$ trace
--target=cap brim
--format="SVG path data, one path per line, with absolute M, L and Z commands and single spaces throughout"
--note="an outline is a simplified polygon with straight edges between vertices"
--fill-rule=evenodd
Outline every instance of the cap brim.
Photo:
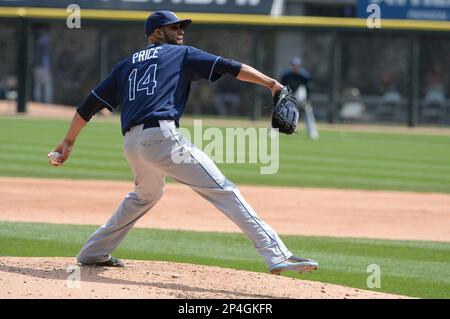
M 176 24 L 180 24 L 181 28 L 185 28 L 191 24 L 192 22 L 192 20 L 190 19 L 186 19 L 182 20 L 178 20 L 178 21 L 165 24 L 162 26 L 167 26 Z

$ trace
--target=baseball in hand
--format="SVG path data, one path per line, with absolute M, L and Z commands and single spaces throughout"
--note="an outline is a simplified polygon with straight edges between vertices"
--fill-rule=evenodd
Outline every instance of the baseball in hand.
M 62 164 L 57 161 L 57 159 L 62 156 L 62 154 L 58 152 L 50 152 L 49 155 L 49 160 L 51 164 L 55 165 L 59 165 Z

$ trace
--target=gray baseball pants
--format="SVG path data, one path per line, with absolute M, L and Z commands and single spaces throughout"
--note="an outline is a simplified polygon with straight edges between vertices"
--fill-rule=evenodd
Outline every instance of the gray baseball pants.
M 77 257 L 78 261 L 85 264 L 97 263 L 109 260 L 111 253 L 115 250 L 138 219 L 154 206 L 163 195 L 165 183 L 165 176 L 169 176 L 178 181 L 190 187 L 201 196 L 209 201 L 237 225 L 247 236 L 252 242 L 257 252 L 262 255 L 268 267 L 278 263 L 293 255 L 286 247 L 275 231 L 267 224 L 259 218 L 251 206 L 247 203 L 234 184 L 227 180 L 214 163 L 208 156 L 182 136 L 176 128 L 173 121 L 160 121 L 160 127 L 143 129 L 143 125 L 136 126 L 126 133 L 124 140 L 124 147 L 126 157 L 135 177 L 135 190 L 127 195 L 107 223 L 99 228 L 87 241 Z M 184 159 L 189 159 L 179 162 L 181 153 Z

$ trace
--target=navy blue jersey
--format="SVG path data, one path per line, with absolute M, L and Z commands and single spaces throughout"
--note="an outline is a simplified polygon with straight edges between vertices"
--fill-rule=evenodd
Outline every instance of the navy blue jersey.
M 111 111 L 121 104 L 121 122 L 123 135 L 132 126 L 144 123 L 149 120 L 174 120 L 178 122 L 185 108 L 189 93 L 191 81 L 202 79 L 214 81 L 221 77 L 222 73 L 215 67 L 220 57 L 189 46 L 182 46 L 166 44 L 153 44 L 144 49 L 137 52 L 117 64 L 109 75 L 92 92 L 99 101 Z

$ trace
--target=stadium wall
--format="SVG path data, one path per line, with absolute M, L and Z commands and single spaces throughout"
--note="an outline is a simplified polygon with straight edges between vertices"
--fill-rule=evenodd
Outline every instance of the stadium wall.
M 313 77 L 312 99 L 318 120 L 333 122 L 351 121 L 358 122 L 386 122 L 403 123 L 413 126 L 417 124 L 450 124 L 450 78 L 443 70 L 450 70 L 450 23 L 431 21 L 383 20 L 381 29 L 368 29 L 364 19 L 347 18 L 297 17 L 273 17 L 261 15 L 190 13 L 178 14 L 182 18 L 189 16 L 196 22 L 185 35 L 188 44 L 253 65 L 278 78 L 289 65 L 290 57 L 300 56 Z M 25 111 L 26 101 L 34 99 L 33 92 L 34 84 L 33 73 L 37 39 L 42 32 L 49 32 L 53 62 L 51 71 L 54 85 L 54 103 L 76 105 L 80 102 L 80 96 L 86 95 L 117 61 L 146 44 L 141 25 L 148 13 L 138 11 L 82 10 L 82 29 L 68 29 L 65 24 L 68 14 L 65 9 L 49 8 L 16 8 L 0 7 L 0 44 L 0 56 L 6 63 L 0 67 L 2 84 L 15 77 L 19 93 L 18 106 L 19 111 Z M 265 91 L 250 85 L 236 85 L 234 89 L 240 92 L 240 107 L 226 115 L 258 118 L 269 114 L 262 107 L 270 104 L 270 97 Z M 187 111 L 193 114 L 216 114 L 215 97 L 220 88 L 220 82 L 213 86 L 197 83 L 193 88 L 192 96 Z M 445 96 L 444 103 L 430 106 L 426 96 L 437 80 L 443 88 Z M 344 118 L 342 110 L 354 100 L 360 101 L 365 111 L 356 118 Z M 397 105 L 386 104 L 385 97 L 392 88 L 400 98 Z

